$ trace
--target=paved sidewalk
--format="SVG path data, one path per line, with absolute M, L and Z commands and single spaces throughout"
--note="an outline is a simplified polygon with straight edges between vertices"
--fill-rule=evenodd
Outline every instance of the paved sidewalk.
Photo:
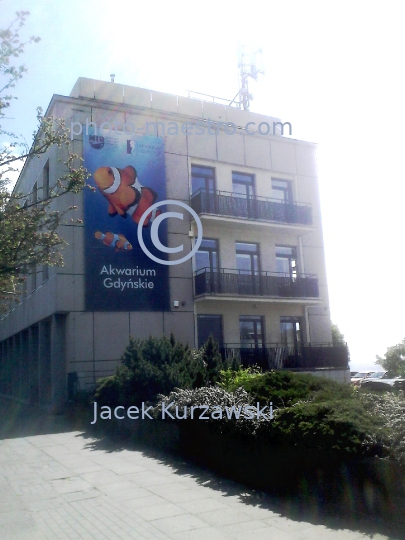
M 309 520 L 302 516 L 302 503 L 275 499 L 258 492 L 246 490 L 243 486 L 220 478 L 211 473 L 172 457 L 122 446 L 107 439 L 95 439 L 81 431 L 72 431 L 63 419 L 35 412 L 15 422 L 1 410 L 6 433 L 0 441 L 0 539 L 5 540 L 107 539 L 236 540 L 345 540 L 401 538 L 400 533 L 389 537 L 367 528 L 367 523 L 353 522 L 350 527 L 342 520 L 322 517 L 322 508 L 313 508 L 308 512 Z M 42 421 L 35 423 L 39 415 L 43 415 Z

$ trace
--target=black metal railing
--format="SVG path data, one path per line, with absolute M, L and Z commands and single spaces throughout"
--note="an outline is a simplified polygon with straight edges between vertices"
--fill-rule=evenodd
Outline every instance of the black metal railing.
M 208 191 L 204 189 L 200 189 L 191 196 L 191 206 L 198 215 L 202 213 L 253 220 L 270 221 L 295 224 L 312 225 L 312 215 L 311 206 L 307 204 L 297 203 L 285 203 L 275 199 L 260 197 L 242 197 L 230 192 L 218 191 Z
M 289 370 L 336 369 L 347 369 L 349 362 L 349 355 L 347 345 L 336 346 L 331 344 L 319 344 L 312 346 L 291 347 L 279 344 L 266 344 L 261 347 L 256 345 L 225 344 L 220 350 L 223 358 L 229 364 L 235 363 L 246 367 L 257 365 L 265 371 L 272 370 Z
M 315 275 L 305 274 L 298 274 L 294 276 L 287 275 L 283 273 L 265 272 L 259 272 L 253 275 L 244 273 L 240 270 L 234 269 L 224 269 L 212 270 L 209 268 L 203 268 L 195 272 L 194 280 L 195 286 L 195 295 L 218 294 L 239 295 L 260 296 L 290 298 L 315 298 L 319 297 L 318 279 Z

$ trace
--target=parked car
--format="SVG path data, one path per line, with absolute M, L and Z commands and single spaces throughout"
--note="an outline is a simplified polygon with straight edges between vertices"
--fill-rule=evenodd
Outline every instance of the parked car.
M 388 371 L 381 371 L 379 372 L 375 372 L 366 379 L 361 379 L 360 384 L 361 388 L 364 388 L 372 390 L 385 390 L 400 389 L 405 390 L 405 379 L 397 376 L 393 373 Z
M 375 372 L 357 372 L 351 378 L 351 383 L 355 386 L 359 386 L 361 381 L 365 378 L 367 378 Z

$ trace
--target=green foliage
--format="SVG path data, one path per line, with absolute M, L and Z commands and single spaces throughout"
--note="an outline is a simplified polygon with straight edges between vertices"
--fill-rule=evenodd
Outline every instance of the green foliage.
M 384 420 L 367 408 L 354 393 L 342 400 L 342 392 L 336 384 L 326 388 L 329 399 L 313 400 L 280 407 L 273 410 L 273 418 L 247 418 L 242 415 L 237 420 L 233 414 L 230 419 L 226 413 L 226 407 L 239 406 L 256 406 L 256 398 L 242 387 L 230 392 L 220 386 L 190 390 L 176 389 L 167 396 L 160 396 L 160 400 L 155 409 L 155 416 L 159 419 L 163 403 L 174 403 L 170 410 L 174 412 L 176 405 L 182 416 L 183 407 L 187 407 L 189 421 L 192 406 L 206 405 L 210 408 L 204 413 L 210 420 L 195 420 L 189 436 L 198 437 L 198 430 L 208 423 L 211 429 L 215 432 L 261 444 L 268 445 L 270 459 L 273 445 L 289 448 L 298 456 L 303 452 L 317 451 L 326 456 L 333 456 L 343 459 L 357 455 L 384 454 L 381 440 L 384 435 Z M 220 407 L 223 412 L 222 418 L 210 418 L 214 409 Z M 189 429 L 186 421 L 177 419 L 185 433 Z M 292 374 L 291 381 L 296 375 Z
M 66 243 L 58 235 L 57 230 L 65 214 L 75 207 L 70 207 L 63 212 L 55 211 L 51 204 L 54 199 L 66 193 L 77 193 L 84 187 L 88 174 L 81 162 L 81 158 L 72 152 L 69 132 L 64 120 L 44 116 L 41 109 L 37 109 L 38 130 L 31 147 L 10 130 L 3 127 L 4 121 L 9 121 L 4 112 L 16 98 L 10 92 L 27 71 L 25 65 L 15 65 L 16 59 L 23 54 L 26 45 L 38 42 L 40 38 L 32 37 L 25 42 L 20 40 L 20 30 L 30 12 L 19 11 L 9 26 L 0 30 L 0 77 L 2 81 L 0 92 L 0 136 L 7 139 L 0 147 L 0 312 L 10 309 L 10 301 L 19 301 L 19 284 L 23 282 L 27 273 L 38 265 L 63 265 L 63 260 L 59 249 Z M 47 188 L 46 193 L 36 188 L 29 193 L 10 192 L 9 186 L 9 174 L 17 172 L 22 163 L 34 157 L 40 157 L 53 147 L 60 148 L 61 161 L 66 172 Z
M 212 335 L 210 335 L 207 341 L 201 350 L 203 360 L 206 366 L 207 372 L 207 377 L 209 382 L 215 383 L 219 380 L 221 371 L 224 367 L 221 355 L 220 355 L 218 343 L 215 341 Z
M 294 446 L 312 450 L 320 450 L 326 454 L 359 455 L 370 452 L 371 448 L 366 443 L 366 435 L 373 433 L 375 437 L 375 444 L 371 445 L 374 449 L 377 442 L 377 433 L 380 426 L 379 419 L 370 414 L 359 400 L 351 399 L 335 399 L 334 400 L 296 403 L 296 405 L 278 410 L 274 421 L 272 437 L 277 440 L 281 439 Z
M 171 334 L 171 338 L 156 338 L 150 337 L 144 340 L 130 338 L 130 342 L 122 357 L 120 365 L 113 376 L 100 381 L 96 389 L 95 400 L 102 405 L 115 406 L 119 404 L 124 406 L 137 405 L 142 402 L 155 401 L 158 395 L 168 393 L 177 387 L 186 388 L 194 388 L 202 386 L 208 378 L 207 367 L 203 358 L 204 349 L 196 351 L 178 341 Z
M 106 377 L 99 380 L 97 386 L 94 398 L 94 400 L 102 405 L 111 407 L 115 407 L 121 404 L 120 401 L 120 389 L 119 382 L 117 374 L 112 376 Z
M 383 357 L 376 356 L 376 363 L 381 366 L 384 370 L 391 371 L 397 375 L 405 378 L 405 339 L 403 339 L 401 343 L 394 346 L 388 347 L 387 351 Z
M 336 382 L 306 374 L 302 374 L 284 371 L 274 371 L 263 373 L 257 368 L 252 370 L 253 369 L 241 369 L 235 372 L 229 369 L 221 372 L 221 386 L 228 391 L 233 391 L 242 386 L 252 397 L 254 402 L 259 402 L 265 404 L 271 401 L 275 407 L 286 407 L 303 400 L 313 400 L 324 401 L 332 398 L 338 395 L 342 398 L 349 398 L 352 393 L 352 389 L 347 385 L 342 385 Z
M 218 382 L 219 386 L 224 389 L 228 391 L 234 391 L 240 387 L 246 388 L 244 387 L 250 385 L 252 381 L 256 381 L 262 375 L 262 371 L 260 367 L 256 366 L 245 368 L 240 367 L 239 365 L 238 369 L 229 368 L 225 370 L 221 370 L 220 374 L 220 378 Z
M 405 466 L 405 397 L 403 391 L 400 391 L 397 396 L 389 392 L 382 394 L 367 393 L 369 394 L 359 393 L 359 397 L 366 409 L 379 418 L 382 425 L 380 429 L 377 433 L 371 433 L 367 434 L 367 439 L 370 445 L 380 443 L 387 455 L 395 459 Z
M 331 325 L 332 335 L 332 342 L 334 346 L 345 345 L 346 345 L 346 342 L 345 337 L 342 333 L 339 328 L 337 324 L 332 323 Z
M 405 400 L 402 392 L 397 396 L 389 394 L 379 395 L 362 393 L 348 385 L 341 384 L 318 377 L 288 372 L 275 372 L 261 373 L 259 368 L 240 369 L 235 372 L 229 369 L 222 370 L 219 386 L 203 386 L 208 378 L 208 368 L 203 358 L 215 358 L 213 344 L 196 352 L 171 338 L 150 338 L 144 341 L 131 339 L 114 376 L 100 380 L 94 399 L 101 405 L 116 406 L 139 406 L 141 402 L 158 402 L 154 409 L 155 418 L 160 418 L 163 404 L 173 403 L 170 411 L 174 412 L 176 405 L 182 416 L 185 406 L 188 420 L 178 420 L 184 433 L 194 440 L 207 425 L 219 436 L 225 436 L 267 446 L 270 460 L 273 446 L 289 449 L 293 457 L 314 452 L 319 456 L 341 459 L 364 455 L 394 458 L 405 466 Z M 264 405 L 273 402 L 273 418 L 247 418 L 242 414 L 239 419 L 227 415 L 225 408 Z M 191 406 L 208 406 L 208 412 L 203 413 L 210 418 L 206 421 L 190 419 Z M 222 419 L 210 417 L 213 411 L 218 413 L 218 406 L 223 412 Z

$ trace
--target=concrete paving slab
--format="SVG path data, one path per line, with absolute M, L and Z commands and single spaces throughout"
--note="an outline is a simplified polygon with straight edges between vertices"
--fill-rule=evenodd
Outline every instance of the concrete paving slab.
M 349 527 L 342 516 L 339 522 L 321 514 L 322 505 L 312 508 L 301 501 L 276 499 L 260 492 L 251 490 L 177 458 L 134 446 L 125 447 L 123 443 L 93 436 L 85 431 L 72 430 L 58 418 L 47 417 L 36 421 L 41 428 L 37 436 L 31 424 L 24 433 L 24 422 L 17 425 L 14 433 L 7 424 L 7 434 L 0 441 L 0 536 L 2 540 L 130 540 L 361 540 L 404 540 L 403 531 L 395 531 L 385 534 L 386 528 L 377 523 L 372 526 L 365 520 L 351 518 Z M 36 411 L 38 417 L 46 414 Z

